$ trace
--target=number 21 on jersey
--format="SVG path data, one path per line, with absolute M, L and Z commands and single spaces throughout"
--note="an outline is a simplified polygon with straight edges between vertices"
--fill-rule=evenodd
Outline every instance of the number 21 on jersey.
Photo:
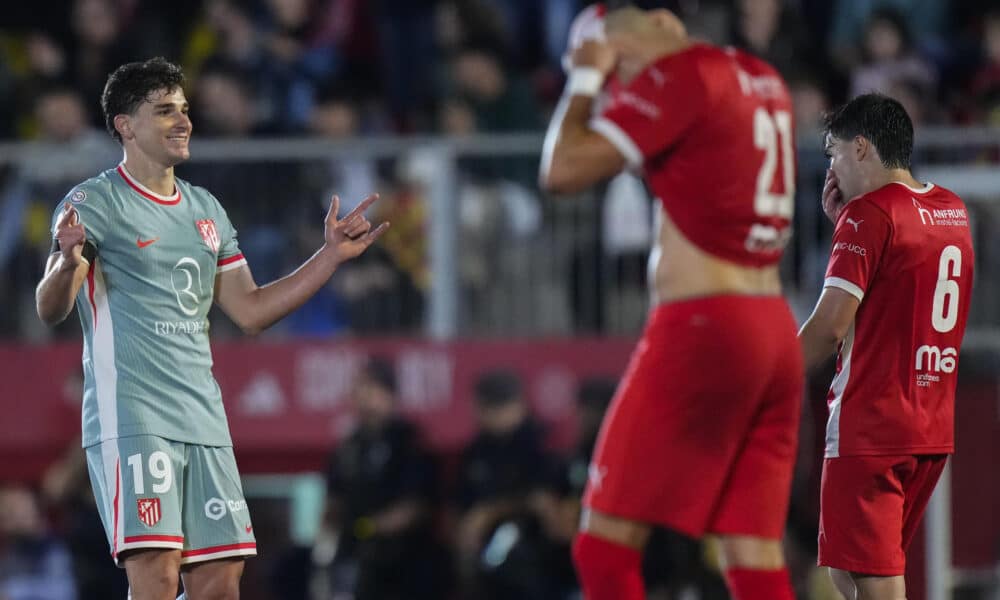
M 753 122 L 754 145 L 765 153 L 757 178 L 754 203 L 755 214 L 764 217 L 772 217 L 791 218 L 793 211 L 793 200 L 795 185 L 791 117 L 787 111 L 779 110 L 772 114 L 762 107 L 755 110 Z M 771 192 L 778 166 L 778 151 L 779 145 L 781 152 L 782 192 L 777 194 Z

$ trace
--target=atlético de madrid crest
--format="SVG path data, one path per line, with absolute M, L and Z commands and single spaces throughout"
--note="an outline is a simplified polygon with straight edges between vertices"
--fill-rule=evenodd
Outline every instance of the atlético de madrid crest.
M 161 518 L 161 506 L 159 498 L 142 498 L 137 499 L 138 517 L 140 521 L 149 527 L 155 526 Z
M 196 221 L 196 225 L 200 234 L 205 242 L 212 251 L 217 254 L 219 250 L 220 241 L 215 224 L 213 219 L 205 219 Z

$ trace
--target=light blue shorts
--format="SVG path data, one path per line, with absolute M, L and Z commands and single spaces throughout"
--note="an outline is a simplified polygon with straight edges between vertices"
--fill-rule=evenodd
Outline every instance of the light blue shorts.
M 256 555 L 256 543 L 232 448 L 186 444 L 151 435 L 138 435 L 109 440 L 86 449 L 89 474 L 112 554 L 117 564 L 121 553 L 135 549 L 161 548 L 182 550 L 182 564 L 234 557 Z

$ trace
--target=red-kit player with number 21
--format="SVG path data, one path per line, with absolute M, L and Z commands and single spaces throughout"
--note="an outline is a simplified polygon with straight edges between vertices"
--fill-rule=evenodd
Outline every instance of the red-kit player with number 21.
M 574 543 L 574 559 L 587 600 L 635 600 L 644 598 L 640 559 L 652 526 L 663 526 L 696 537 L 712 532 L 720 536 L 728 586 L 737 600 L 791 600 L 793 596 L 780 545 L 786 516 L 794 459 L 803 373 L 795 322 L 781 294 L 777 264 L 790 234 L 795 175 L 791 106 L 786 86 L 773 67 L 743 52 L 691 41 L 673 12 L 625 7 L 607 9 L 601 34 L 572 48 L 567 89 L 547 133 L 541 168 L 541 185 L 554 193 L 578 191 L 629 168 L 641 172 L 657 201 L 658 238 L 650 257 L 651 311 L 643 334 L 603 424 L 592 461 L 580 531 Z M 593 117 L 594 101 L 612 71 L 618 81 L 601 113 Z
M 837 369 L 828 397 L 829 410 L 821 495 L 819 564 L 830 567 L 835 582 L 845 597 L 893 600 L 905 598 L 905 553 L 954 444 L 954 404 L 959 350 L 965 328 L 973 280 L 973 250 L 967 210 L 960 197 L 937 185 L 918 182 L 910 172 L 913 137 L 912 121 L 898 101 L 874 93 L 859 96 L 828 115 L 825 145 L 831 160 L 822 199 L 824 211 L 836 226 L 823 292 L 814 311 L 800 333 L 806 367 L 812 369 L 837 352 Z

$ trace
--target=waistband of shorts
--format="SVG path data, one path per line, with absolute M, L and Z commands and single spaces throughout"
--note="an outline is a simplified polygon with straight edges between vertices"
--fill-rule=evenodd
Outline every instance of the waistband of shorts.
M 717 295 L 695 297 L 662 302 L 654 306 L 650 309 L 651 314 L 662 314 L 683 313 L 693 310 L 704 311 L 725 310 L 749 308 L 769 310 L 781 309 L 791 311 L 784 295 L 721 294 Z

